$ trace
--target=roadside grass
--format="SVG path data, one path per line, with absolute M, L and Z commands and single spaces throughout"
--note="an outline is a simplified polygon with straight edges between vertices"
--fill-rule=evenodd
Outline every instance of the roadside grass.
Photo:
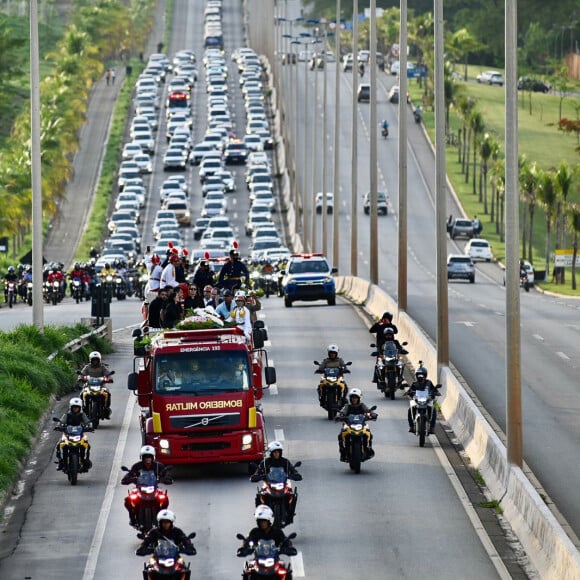
M 0 497 L 10 488 L 21 469 L 21 462 L 29 451 L 38 427 L 38 422 L 45 411 L 52 395 L 62 395 L 70 391 L 75 381 L 75 371 L 77 367 L 86 362 L 89 352 L 96 349 L 102 352 L 111 352 L 111 347 L 107 341 L 98 337 L 92 338 L 89 344 L 73 353 L 62 350 L 66 343 L 90 331 L 86 326 L 79 324 L 69 327 L 46 326 L 43 334 L 34 325 L 22 325 L 10 332 L 0 332 Z M 50 362 L 47 357 L 56 351 L 57 355 Z
M 560 99 L 557 95 L 536 93 L 532 95 L 532 115 L 529 114 L 529 93 L 521 93 L 519 97 L 519 153 L 524 154 L 529 161 L 535 162 L 545 170 L 558 166 L 564 158 L 572 168 L 580 161 L 576 152 L 576 138 L 561 132 L 557 128 L 559 113 Z M 446 145 L 446 167 L 448 176 L 467 217 L 472 218 L 477 214 L 484 227 L 481 237 L 488 240 L 492 246 L 495 259 L 501 262 L 505 261 L 505 245 L 489 213 L 485 216 L 483 205 L 479 200 L 479 157 L 477 171 L 476 194 L 473 194 L 473 150 L 471 154 L 470 180 L 467 184 L 459 162 L 458 149 L 455 145 Z M 480 85 L 475 83 L 461 83 L 466 95 L 474 97 L 477 103 L 476 107 L 482 114 L 486 129 L 504 146 L 505 113 L 504 90 L 500 87 Z M 534 218 L 533 263 L 536 270 L 545 271 L 546 216 L 542 208 L 537 205 Z M 571 271 L 567 270 L 564 284 L 558 285 L 550 283 L 551 273 L 547 276 L 548 283 L 537 284 L 544 289 L 570 296 L 580 296 L 580 290 L 573 291 L 571 287 Z M 432 142 L 435 138 L 434 112 L 426 109 L 423 113 L 424 126 Z M 562 115 L 576 118 L 575 106 L 580 104 L 578 98 L 565 98 L 562 104 Z M 450 132 L 458 135 L 463 123 L 452 108 L 450 114 Z M 410 80 L 409 93 L 414 103 L 421 103 L 422 89 L 417 83 Z M 470 67 L 470 78 L 474 78 L 479 72 L 490 67 Z M 568 200 L 580 202 L 580 193 L 571 192 Z M 491 204 L 492 187 L 488 183 L 488 204 Z M 520 201 L 520 228 L 523 223 L 523 206 Z M 554 228 L 552 228 L 552 249 L 554 245 Z

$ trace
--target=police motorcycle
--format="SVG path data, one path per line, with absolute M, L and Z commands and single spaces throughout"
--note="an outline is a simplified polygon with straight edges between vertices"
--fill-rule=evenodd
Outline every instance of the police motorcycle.
M 411 397 L 410 406 L 411 419 L 413 423 L 415 435 L 419 438 L 419 443 L 420 447 L 424 447 L 426 438 L 429 431 L 434 411 L 435 399 L 440 393 L 441 384 L 436 384 L 431 391 L 427 388 L 423 390 L 408 391 L 406 394 Z M 422 361 L 419 361 L 419 367 L 422 367 Z
M 372 352 L 370 355 L 376 357 L 376 361 L 375 366 L 377 382 L 377 388 L 384 394 L 385 398 L 395 399 L 396 390 L 405 388 L 403 373 L 405 364 L 400 358 L 400 354 L 394 341 L 386 341 L 382 348 L 382 352 L 378 350 Z M 369 345 L 375 349 L 377 344 L 372 343 Z M 404 342 L 400 344 L 405 347 L 408 342 Z
M 335 417 L 335 421 L 342 421 L 341 435 L 345 452 L 345 461 L 348 463 L 351 470 L 358 474 L 360 473 L 362 462 L 366 461 L 374 457 L 374 451 L 370 445 L 372 436 L 366 421 L 376 420 L 378 415 L 374 412 L 377 407 L 372 405 L 368 413 L 354 414 L 350 414 L 346 417 L 340 416 Z
M 253 558 L 245 563 L 242 575 L 243 580 L 259 580 L 267 578 L 271 578 L 281 580 L 293 580 L 291 564 L 283 561 L 280 557 L 281 555 L 294 556 L 297 552 L 295 548 L 286 544 L 296 537 L 296 533 L 291 534 L 286 538 L 286 543 L 277 548 L 273 540 L 259 540 L 255 545 L 251 542 L 242 534 L 238 533 L 235 537 L 247 543 L 247 547 L 238 549 L 238 557 L 247 557 L 253 554 Z
M 98 428 L 100 421 L 106 419 L 110 416 L 105 407 L 106 398 L 110 396 L 105 385 L 109 383 L 113 383 L 111 376 L 116 373 L 114 370 L 102 377 L 93 377 L 89 375 L 83 375 L 80 370 L 76 372 L 79 376 L 78 381 L 82 387 L 80 396 L 83 402 L 83 411 L 91 421 L 94 429 Z
M 78 480 L 79 473 L 87 473 L 92 466 L 92 463 L 89 458 L 89 443 L 86 433 L 95 430 L 89 425 L 85 426 L 81 425 L 67 425 L 61 422 L 59 418 L 53 416 L 53 420 L 59 424 L 53 429 L 62 432 L 61 439 L 59 443 L 61 456 L 63 463 L 62 470 L 66 475 L 71 485 L 76 485 Z
M 166 580 L 170 579 L 181 580 L 189 580 L 191 576 L 190 564 L 186 562 L 180 552 L 180 547 L 173 542 L 167 539 L 161 539 L 154 548 L 149 549 L 144 553 L 138 553 L 138 555 L 152 555 L 144 565 L 142 573 L 143 580 Z M 197 534 L 191 533 L 187 537 L 192 540 Z
M 316 370 L 315 373 L 322 374 L 318 387 L 318 391 L 320 404 L 327 412 L 328 420 L 333 420 L 342 406 L 346 403 L 346 397 L 348 388 L 343 375 L 351 371 L 346 367 L 352 365 L 352 361 L 348 361 L 344 367 L 326 368 L 323 370 Z M 319 361 L 313 361 L 313 365 L 320 366 Z
M 287 526 L 293 522 L 294 514 L 298 496 L 298 487 L 291 484 L 291 479 L 286 471 L 283 467 L 271 467 L 264 476 L 251 476 L 251 481 L 256 482 L 262 480 L 262 483 L 258 487 L 255 500 L 256 507 L 263 504 L 270 507 L 274 515 L 274 526 L 280 528 Z M 295 469 L 300 466 L 302 462 L 299 461 L 294 464 Z

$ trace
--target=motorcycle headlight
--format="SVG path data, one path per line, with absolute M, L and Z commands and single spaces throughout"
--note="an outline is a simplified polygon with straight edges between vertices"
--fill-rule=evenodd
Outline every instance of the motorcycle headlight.
M 427 397 L 419 397 L 418 399 L 417 397 L 417 402 L 420 404 L 426 404 L 428 400 Z
M 148 494 L 148 495 L 153 493 L 155 489 L 155 486 L 141 486 L 140 489 L 143 494 Z
M 173 558 L 165 558 L 163 559 L 159 559 L 158 562 L 160 566 L 168 568 L 173 567 L 175 564 L 175 559 Z
M 361 424 L 354 424 L 356 425 L 351 425 L 351 429 L 355 431 L 361 431 L 363 429 L 363 425 Z
M 283 483 L 273 483 L 272 485 L 271 483 L 271 488 L 275 490 L 280 491 L 283 489 L 284 489 L 285 484 Z
M 261 558 L 263 559 L 258 559 L 258 565 L 266 567 L 270 567 L 274 566 L 275 562 L 275 558 Z
M 81 438 L 81 436 L 79 435 L 72 435 L 68 437 L 71 442 L 80 442 Z

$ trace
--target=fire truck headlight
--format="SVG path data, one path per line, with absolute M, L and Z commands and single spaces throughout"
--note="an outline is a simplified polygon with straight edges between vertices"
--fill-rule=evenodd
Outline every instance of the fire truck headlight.
M 247 450 L 251 448 L 253 439 L 251 434 L 244 434 L 242 438 L 242 450 Z
M 169 454 L 170 452 L 170 444 L 168 440 L 164 439 L 159 439 L 159 444 L 160 450 L 162 454 Z

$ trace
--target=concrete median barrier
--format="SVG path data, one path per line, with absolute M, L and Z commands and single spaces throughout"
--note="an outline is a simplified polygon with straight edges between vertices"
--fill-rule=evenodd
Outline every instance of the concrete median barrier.
M 441 409 L 444 417 L 468 456 L 473 467 L 480 472 L 493 499 L 498 501 L 508 522 L 524 548 L 530 561 L 542 579 L 571 580 L 580 578 L 580 553 L 530 481 L 522 470 L 508 463 L 506 449 L 504 444 L 452 371 L 446 367 L 440 370 L 439 379 L 442 385 Z M 399 313 L 395 301 L 381 289 L 360 278 L 337 276 L 337 290 L 355 303 L 363 306 L 370 315 L 377 318 L 386 310 L 392 311 L 399 330 L 398 339 L 407 341 L 411 359 L 415 366 L 420 359 L 430 370 L 437 368 L 437 358 L 435 345 L 419 326 L 405 313 Z

